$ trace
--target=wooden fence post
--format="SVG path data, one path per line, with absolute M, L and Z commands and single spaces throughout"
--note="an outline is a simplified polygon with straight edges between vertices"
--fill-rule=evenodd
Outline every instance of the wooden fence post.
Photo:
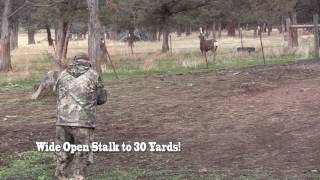
M 316 14 L 313 16 L 314 24 L 314 36 L 315 42 L 314 40 L 315 45 L 314 43 L 315 51 L 315 59 L 319 60 L 319 25 L 318 27 L 319 20 L 319 16 L 320 15 Z

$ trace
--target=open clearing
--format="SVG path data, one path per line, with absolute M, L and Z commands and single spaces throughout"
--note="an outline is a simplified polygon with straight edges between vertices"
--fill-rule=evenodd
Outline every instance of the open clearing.
M 319 129 L 320 103 L 320 63 L 313 61 L 300 61 L 285 64 L 271 65 L 229 70 L 211 71 L 199 73 L 189 73 L 173 75 L 156 75 L 132 78 L 106 82 L 109 98 L 109 102 L 98 109 L 98 120 L 95 140 L 106 143 L 110 141 L 122 142 L 147 141 L 156 141 L 164 143 L 171 141 L 182 143 L 182 152 L 178 153 L 95 153 L 95 161 L 91 177 L 102 175 L 108 169 L 127 171 L 131 168 L 154 170 L 170 175 L 179 174 L 182 179 L 196 179 L 200 177 L 219 177 L 223 179 L 233 179 L 237 177 L 244 177 L 250 179 L 265 179 L 269 177 L 279 178 L 308 179 L 318 179 L 320 167 L 320 133 Z M 6 156 L 21 152 L 36 150 L 35 141 L 53 141 L 55 133 L 55 97 L 49 97 L 39 101 L 29 101 L 30 90 L 14 93 L 0 88 L 0 140 L 1 166 L 5 167 L 11 164 L 4 160 Z M 155 173 L 147 176 L 137 176 L 136 179 L 152 179 L 158 175 Z

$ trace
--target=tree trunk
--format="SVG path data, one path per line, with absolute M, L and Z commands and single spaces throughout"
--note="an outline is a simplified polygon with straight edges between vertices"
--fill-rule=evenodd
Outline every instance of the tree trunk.
M 170 33 L 168 29 L 166 28 L 168 27 L 165 27 L 163 32 L 163 36 L 162 49 L 162 53 L 165 53 L 169 51 L 169 35 Z
M 35 30 L 34 30 L 30 28 L 29 30 L 28 28 L 28 44 L 30 45 L 31 44 L 35 44 Z
M 12 70 L 10 55 L 10 42 L 8 37 L 0 39 L 0 72 L 7 72 Z
M 272 28 L 272 24 L 268 24 L 267 30 L 268 32 L 268 36 L 271 36 Z
M 46 24 L 46 29 L 47 35 L 48 45 L 51 46 L 53 45 L 53 41 L 50 28 L 49 24 Z
M 135 39 L 134 29 L 133 28 L 129 30 L 128 45 L 130 48 L 132 56 L 134 54 L 133 50 Z
M 218 25 L 218 38 L 221 38 L 222 34 L 222 26 L 221 21 Z
M 58 32 L 58 28 L 59 29 L 57 24 L 54 25 L 54 31 L 55 29 L 54 34 L 55 39 L 54 40 L 54 44 L 57 45 L 58 43 L 57 36 Z
M 151 32 L 151 41 L 156 41 L 157 39 L 157 29 L 153 29 Z
M 62 56 L 64 61 L 63 60 L 64 64 L 65 65 L 66 65 L 66 61 L 67 57 L 68 47 L 70 37 L 69 28 L 68 31 L 66 33 L 66 38 L 64 44 L 63 49 L 62 53 L 63 52 Z
M 64 21 L 66 20 L 60 19 L 56 27 L 56 35 L 55 42 L 56 40 L 55 58 L 56 62 L 55 63 L 55 69 L 60 71 L 61 70 L 65 67 L 67 63 L 66 61 L 67 53 L 69 38 L 69 34 L 70 26 L 71 26 L 70 22 Z
M 1 27 L 1 38 L 4 38 L 9 36 L 9 28 L 11 23 L 9 17 L 8 17 L 11 12 L 11 0 L 5 0 L 4 4 L 4 8 L 2 16 Z
M 163 28 L 159 28 L 158 33 L 158 35 L 157 40 L 160 41 L 161 41 L 162 29 Z
M 230 36 L 235 37 L 236 35 L 236 23 L 232 21 L 233 22 L 228 23 L 227 26 L 227 35 Z
M 282 25 L 278 27 L 278 31 L 281 35 L 283 33 L 283 29 Z
M 16 19 L 15 19 L 11 21 L 11 25 L 9 26 L 10 28 L 10 49 L 13 50 L 17 48 L 18 48 L 18 37 L 19 25 L 19 21 Z
M 177 36 L 180 37 L 181 37 L 183 30 L 181 29 L 183 29 L 182 25 L 179 25 L 177 29 Z
M 238 25 L 238 34 L 239 38 L 241 38 L 242 28 L 240 22 Z
M 257 28 L 255 28 L 253 32 L 254 39 L 255 37 L 256 39 L 258 35 L 257 31 Z
M 284 33 L 285 31 L 285 26 L 283 22 L 283 20 L 281 20 L 281 22 L 278 28 L 280 34 Z
M 298 40 L 298 29 L 296 28 L 291 28 L 292 47 L 297 47 L 299 45 Z M 293 25 L 296 25 L 297 23 L 297 15 L 296 11 L 293 11 L 291 14 L 291 20 Z
M 212 36 L 215 40 L 216 38 L 216 24 L 214 21 L 212 28 Z
M 10 52 L 10 36 L 9 31 L 10 21 L 8 16 L 11 12 L 11 0 L 5 0 L 4 5 L 4 7 L 2 17 L 1 31 L 0 48 L 0 72 L 7 72 L 11 70 L 12 70 Z
M 186 32 L 186 36 L 187 36 L 191 35 L 192 27 L 191 29 L 191 24 L 187 26 L 185 32 Z
M 266 33 L 267 31 L 267 23 L 263 23 L 262 28 L 262 32 Z
M 90 59 L 92 63 L 92 65 L 97 71 L 97 72 L 101 74 L 102 70 L 101 69 L 100 59 L 101 55 L 100 42 L 101 44 L 101 27 L 99 19 L 99 1 L 93 0 L 87 0 L 89 12 L 89 20 L 88 27 L 89 31 L 88 50 Z

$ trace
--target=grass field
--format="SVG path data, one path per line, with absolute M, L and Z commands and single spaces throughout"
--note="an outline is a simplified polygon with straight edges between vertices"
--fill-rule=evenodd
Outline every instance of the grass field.
M 134 52 L 136 53 L 132 56 L 130 50 L 124 42 L 108 41 L 107 44 L 109 51 L 121 77 L 135 75 L 159 73 L 165 73 L 169 71 L 177 72 L 196 71 L 204 69 L 204 60 L 199 49 L 199 40 L 196 33 L 187 37 L 185 36 L 179 37 L 173 36 L 173 54 L 164 54 L 160 53 L 161 49 L 161 42 L 139 42 L 135 43 Z M 1 74 L 0 79 L 0 83 L 9 82 L 14 82 L 24 80 L 38 81 L 43 78 L 44 74 L 50 70 L 53 62 L 52 52 L 52 48 L 47 45 L 44 33 L 39 32 L 36 36 L 36 40 L 37 44 L 33 45 L 27 45 L 27 35 L 22 33 L 19 37 L 19 49 L 12 51 L 12 64 L 14 71 L 6 74 Z M 217 55 L 217 63 L 212 65 L 213 55 L 209 56 L 210 69 L 220 69 L 226 67 L 232 67 L 261 64 L 262 58 L 259 39 L 252 37 L 252 32 L 245 32 L 243 41 L 245 46 L 251 46 L 257 49 L 256 53 L 250 55 L 246 54 L 237 54 L 236 48 L 242 46 L 238 37 L 233 38 L 227 37 L 223 34 L 222 38 L 218 40 L 219 42 L 219 49 Z M 267 63 L 273 63 L 276 61 L 282 61 L 296 59 L 307 59 L 312 58 L 312 35 L 301 35 L 299 40 L 301 45 L 297 48 L 287 48 L 287 43 L 284 39 L 283 35 L 275 32 L 271 37 L 265 36 L 263 39 Z M 71 59 L 77 52 L 87 52 L 87 40 L 81 41 L 71 41 L 69 47 L 68 56 Z M 105 79 L 113 79 L 112 71 L 108 65 L 103 65 Z

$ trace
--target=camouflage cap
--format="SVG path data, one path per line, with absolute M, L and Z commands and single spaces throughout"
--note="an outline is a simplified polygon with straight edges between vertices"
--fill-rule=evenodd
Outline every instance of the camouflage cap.
M 79 53 L 74 57 L 74 61 L 80 62 L 83 61 L 87 62 L 91 60 L 90 59 L 87 53 Z

